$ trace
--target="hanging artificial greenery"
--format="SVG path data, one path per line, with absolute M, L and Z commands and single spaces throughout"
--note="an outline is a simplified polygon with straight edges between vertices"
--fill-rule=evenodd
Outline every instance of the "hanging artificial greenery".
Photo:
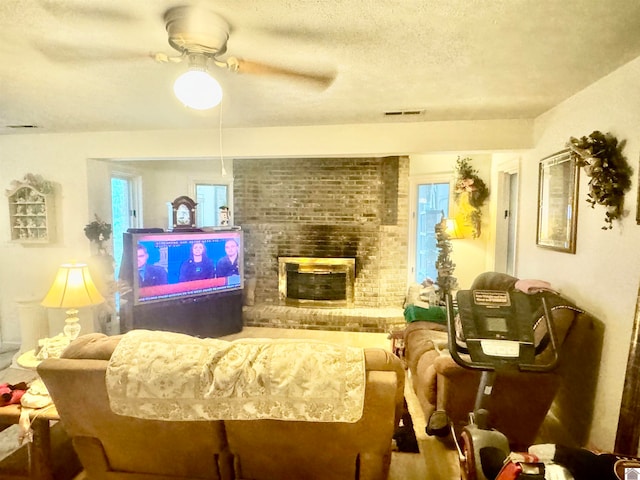
M 459 288 L 457 280 L 453 275 L 456 266 L 450 257 L 452 250 L 452 246 L 446 231 L 446 220 L 443 214 L 441 221 L 435 225 L 436 247 L 438 250 L 438 256 L 435 265 L 438 275 L 436 281 L 438 288 L 438 293 L 440 301 L 444 301 L 445 294 L 452 293 Z
M 614 136 L 609 133 L 604 134 L 599 131 L 594 131 L 590 135 L 579 138 L 571 137 L 567 145 L 571 151 L 571 156 L 578 166 L 582 167 L 586 175 L 590 177 L 589 184 L 589 192 L 586 199 L 593 209 L 597 205 L 606 206 L 604 230 L 612 229 L 614 220 L 620 220 L 624 215 L 624 196 L 631 186 L 631 179 L 632 169 L 622 153 L 626 141 L 620 142 Z
M 95 216 L 95 220 L 84 227 L 84 231 L 85 235 L 91 242 L 95 242 L 100 246 L 102 246 L 102 242 L 107 241 L 111 237 L 112 231 L 112 225 L 107 223 L 100 218 L 96 213 Z
M 473 238 L 478 238 L 481 233 L 481 223 L 482 215 L 481 208 L 489 196 L 489 190 L 483 180 L 478 176 L 478 172 L 468 163 L 473 159 L 460 157 L 456 160 L 455 179 L 455 188 L 454 193 L 456 202 L 459 206 L 464 205 L 462 209 L 465 217 L 473 229 L 472 234 Z

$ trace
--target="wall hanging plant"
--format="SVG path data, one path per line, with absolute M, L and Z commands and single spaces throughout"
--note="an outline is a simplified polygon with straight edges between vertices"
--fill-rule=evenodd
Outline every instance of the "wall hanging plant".
M 489 190 L 483 180 L 479 178 L 478 173 L 469 163 L 472 159 L 459 157 L 456 161 L 455 176 L 455 188 L 454 192 L 456 203 L 460 208 L 467 222 L 472 228 L 472 238 L 478 238 L 481 233 L 481 223 L 482 215 L 481 208 L 489 196 Z
M 99 256 L 107 254 L 103 241 L 104 242 L 110 239 L 112 232 L 112 225 L 105 222 L 95 213 L 95 220 L 84 227 L 85 236 L 93 243 L 97 246 Z
M 614 220 L 619 220 L 625 215 L 624 206 L 624 196 L 631 186 L 631 179 L 632 169 L 622 153 L 626 141 L 618 142 L 617 138 L 609 133 L 604 134 L 599 131 L 594 131 L 590 135 L 579 138 L 571 137 L 567 145 L 570 149 L 572 158 L 584 171 L 590 179 L 588 184 L 589 190 L 586 201 L 594 208 L 596 204 L 606 207 L 604 230 L 612 229 Z

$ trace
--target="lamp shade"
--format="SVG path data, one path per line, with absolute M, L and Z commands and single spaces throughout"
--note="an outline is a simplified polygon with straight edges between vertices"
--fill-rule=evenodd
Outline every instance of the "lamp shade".
M 221 102 L 223 94 L 222 89 L 218 81 L 205 71 L 197 69 L 190 69 L 175 80 L 174 86 L 174 92 L 176 96 L 185 106 L 199 110 L 205 110 L 210 109 L 216 106 Z
M 88 306 L 99 304 L 106 301 L 95 285 L 91 277 L 87 264 L 63 264 L 59 268 L 53 283 L 41 304 L 46 307 L 53 308 L 59 308 L 76 309 Z

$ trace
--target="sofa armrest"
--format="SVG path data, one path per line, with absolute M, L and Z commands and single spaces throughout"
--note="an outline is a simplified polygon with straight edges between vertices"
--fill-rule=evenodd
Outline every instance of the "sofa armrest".
M 405 358 L 409 370 L 415 375 L 418 363 L 424 354 L 435 349 L 437 344 L 446 343 L 447 335 L 446 329 L 443 330 L 443 325 L 425 321 L 417 321 L 408 324 L 404 332 Z
M 470 371 L 457 364 L 448 352 L 449 351 L 443 351 L 434 359 L 433 363 L 434 369 L 437 374 L 443 375 L 451 378 L 462 375 L 465 372 Z
M 367 372 L 372 371 L 390 371 L 395 372 L 398 384 L 396 392 L 396 400 L 395 425 L 398 425 L 403 413 L 404 403 L 404 394 L 405 372 L 401 362 L 397 356 L 381 348 L 364 348 L 365 362 L 365 368 Z
M 70 345 L 61 353 L 61 358 L 74 359 L 84 359 L 109 360 L 115 348 L 123 335 L 108 336 L 101 333 L 89 333 L 81 336 L 72 341 Z

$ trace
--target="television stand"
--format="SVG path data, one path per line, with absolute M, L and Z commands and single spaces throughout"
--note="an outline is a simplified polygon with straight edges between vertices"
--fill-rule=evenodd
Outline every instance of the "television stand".
M 198 297 L 171 300 L 147 304 L 133 305 L 132 298 L 124 298 L 121 307 L 121 334 L 133 329 L 163 330 L 186 334 L 203 338 L 212 338 L 240 332 L 243 327 L 242 314 L 243 294 L 242 290 L 224 292 Z

